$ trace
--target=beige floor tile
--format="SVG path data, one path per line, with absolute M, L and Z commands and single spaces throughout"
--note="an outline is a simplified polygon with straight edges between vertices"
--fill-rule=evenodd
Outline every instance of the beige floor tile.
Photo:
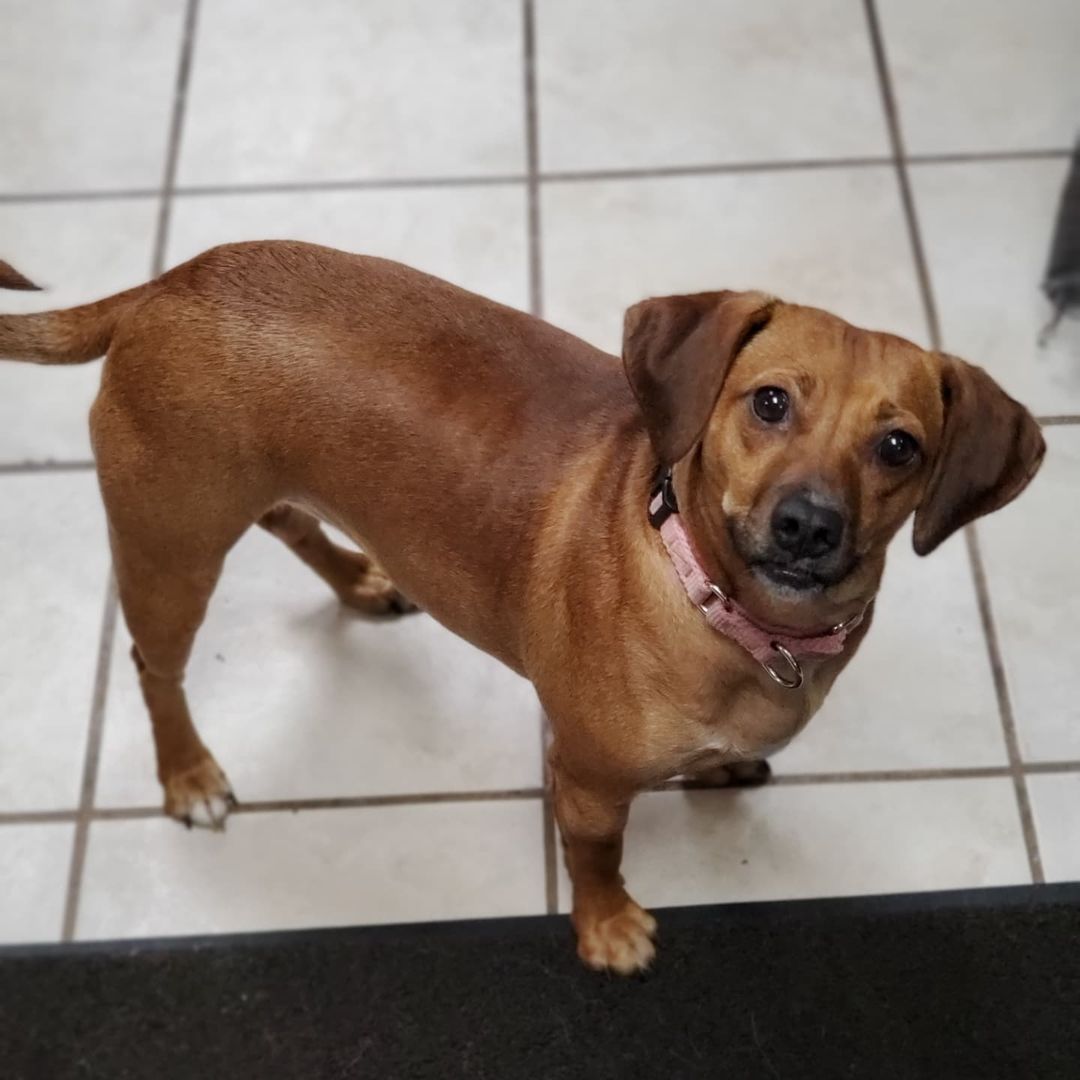
M 537 5 L 537 57 L 542 168 L 549 170 L 635 168 L 737 161 L 786 160 L 888 153 L 888 144 L 866 21 L 860 5 L 842 0 L 821 0 L 813 5 L 787 0 L 756 4 L 719 0 L 706 4 L 680 0 L 659 4 L 644 0 L 545 0 Z
M 0 879 L 5 883 L 0 893 L 0 944 L 13 944 L 56 941 L 60 938 L 70 862 L 74 825 L 50 824 L 0 825 Z
M 1080 468 L 1080 427 L 1046 428 L 1048 447 L 1046 462 L 1029 490 L 1013 505 L 980 523 L 978 528 L 1005 668 L 1023 756 L 1027 761 L 1080 759 L 1080 674 L 1076 662 L 1077 625 L 1080 620 L 1080 595 L 1074 539 L 1080 526 L 1080 498 L 1076 495 Z
M 236 240 L 273 239 L 301 240 L 365 254 L 390 258 L 444 278 L 503 303 L 522 308 L 528 306 L 526 200 L 524 185 L 503 185 L 490 187 L 398 189 L 178 198 L 174 207 L 168 259 L 173 265 L 217 244 Z
M 1034 815 L 1044 872 L 1048 881 L 1080 881 L 1080 773 L 1067 773 L 1029 776 L 1027 781 Z
M 268 4 L 255 0 L 218 0 L 202 10 L 179 177 L 182 184 L 520 173 L 524 168 L 524 123 L 521 4 L 513 0 L 477 4 L 471 0 L 324 0 L 316 5 Z
M 615 353 L 619 352 L 624 308 L 646 296 L 727 288 L 760 288 L 787 300 L 825 307 L 857 324 L 892 331 L 924 342 L 926 332 L 895 175 L 889 167 L 793 171 L 751 175 L 700 176 L 646 180 L 546 184 L 542 192 L 545 308 L 549 320 Z
M 232 819 L 225 834 L 186 830 L 163 818 L 95 823 L 91 830 L 77 930 L 79 939 L 158 936 L 537 914 L 544 906 L 540 801 L 514 801 L 240 815 Z
M 988 369 L 1011 394 L 1040 415 L 1080 412 L 1080 320 L 1064 319 L 1045 347 L 1038 346 L 1039 334 L 1052 312 L 1040 288 L 1048 258 L 1058 204 L 1067 169 L 1066 160 L 993 162 L 924 166 L 910 170 L 942 331 L 944 348 Z
M 0 292 L 0 309 L 4 314 L 51 310 L 88 302 L 144 282 L 150 276 L 157 199 L 127 199 L 106 201 L 21 204 L 0 204 L 0 255 L 47 292 Z M 0 462 L 47 459 L 87 459 L 90 455 L 88 413 L 100 380 L 100 362 L 58 368 L 0 360 Z
M 912 551 L 907 528 L 895 539 L 872 627 L 863 645 L 805 732 L 773 762 L 779 772 L 817 772 L 1003 765 L 1007 760 L 998 707 L 965 544 L 961 536 L 955 537 L 931 556 L 922 560 Z
M 9 0 L 0 8 L 4 29 L 0 37 L 0 130 L 3 134 L 3 151 L 0 155 L 0 191 L 18 192 L 111 190 L 159 186 L 163 178 L 168 128 L 171 116 L 185 5 L 184 0 L 97 0 L 93 3 L 40 0 L 22 4 Z
M 1080 81 L 1076 77 L 1075 43 L 1080 39 L 1080 6 L 1069 0 L 898 0 L 879 0 L 880 17 L 908 151 L 919 153 L 946 153 L 1067 147 L 1074 141 L 1080 116 Z
M 625 843 L 624 872 L 629 890 L 644 906 L 660 906 L 1020 884 L 1030 880 L 1012 782 L 1004 779 L 770 787 L 744 792 L 721 791 L 665 792 L 642 796 L 633 806 Z M 565 908 L 569 895 L 565 875 L 560 884 L 560 902 Z
M 95 478 L 89 473 L 0 475 L 0 603 L 5 629 L 0 655 L 0 811 L 30 811 L 74 808 L 78 802 L 94 684 L 109 563 L 105 530 Z

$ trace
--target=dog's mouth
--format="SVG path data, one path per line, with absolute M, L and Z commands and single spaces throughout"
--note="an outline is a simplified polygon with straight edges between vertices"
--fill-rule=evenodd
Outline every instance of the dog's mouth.
M 806 568 L 799 568 L 769 560 L 756 560 L 749 564 L 755 576 L 769 584 L 788 590 L 804 593 L 819 592 L 837 582 Z
M 774 550 L 772 545 L 754 543 L 743 529 L 734 528 L 730 530 L 736 551 L 755 579 L 772 592 L 779 593 L 786 599 L 806 599 L 838 586 L 850 576 L 859 563 L 859 556 L 853 551 L 842 552 L 838 551 L 825 558 L 792 558 Z

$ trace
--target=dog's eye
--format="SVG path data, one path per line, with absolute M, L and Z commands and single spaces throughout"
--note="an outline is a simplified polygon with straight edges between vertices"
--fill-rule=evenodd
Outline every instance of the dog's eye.
M 888 433 L 879 444 L 877 449 L 878 455 L 882 462 L 891 467 L 899 467 L 909 464 L 915 457 L 919 450 L 919 444 L 913 436 L 903 430 L 895 430 Z
M 778 423 L 784 419 L 789 410 L 789 397 L 786 391 L 778 387 L 772 386 L 766 386 L 756 390 L 753 396 L 753 409 L 756 416 L 763 421 L 771 424 Z

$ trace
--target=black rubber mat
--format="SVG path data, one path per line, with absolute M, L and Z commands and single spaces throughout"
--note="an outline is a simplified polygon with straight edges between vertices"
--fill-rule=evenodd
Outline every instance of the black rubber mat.
M 146 1078 L 473 1078 L 545 1080 L 574 1077 L 759 1078 L 1057 1078 L 1080 1077 L 1080 886 L 1048 886 L 976 892 L 696 908 L 661 912 L 660 954 L 652 972 L 632 980 L 596 975 L 578 967 L 566 919 L 552 918 L 0 950 L 0 1077 L 48 1080 L 70 1077 Z

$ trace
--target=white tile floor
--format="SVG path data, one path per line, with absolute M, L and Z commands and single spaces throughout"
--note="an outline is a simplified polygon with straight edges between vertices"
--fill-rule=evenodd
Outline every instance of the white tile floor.
M 616 348 L 623 307 L 651 292 L 755 285 L 930 342 L 866 11 L 860 0 L 758 5 L 745 0 L 525 0 L 324 0 L 304 6 L 231 0 L 103 0 L 93 8 L 42 0 L 0 11 L 0 255 L 52 288 L 47 295 L 3 293 L 4 311 L 68 304 L 120 289 L 192 254 L 223 239 L 286 235 L 399 258 L 521 308 L 542 297 L 542 314 L 607 348 Z M 531 913 L 567 904 L 567 887 L 545 851 L 538 708 L 529 686 L 422 617 L 380 627 L 344 618 L 316 579 L 264 534 L 246 536 L 230 560 L 191 665 L 189 689 L 204 732 L 248 805 L 223 836 L 185 832 L 158 816 L 150 740 L 120 627 L 101 638 L 109 561 L 84 422 L 99 370 L 0 365 L 0 881 L 0 941 L 25 941 Z M 642 797 L 631 817 L 626 872 L 643 902 L 658 904 L 1003 884 L 1080 876 L 1080 675 L 1074 647 L 1080 579 L 1071 541 L 1080 531 L 1080 325 L 1066 323 L 1047 350 L 1034 343 L 1047 312 L 1038 288 L 1080 105 L 1071 57 L 1080 22 L 1073 0 L 876 0 L 943 346 L 984 364 L 1040 415 L 1057 417 L 1043 474 L 1021 502 L 976 528 L 986 588 L 973 570 L 971 538 L 957 537 L 927 561 L 898 539 L 872 637 L 808 732 L 776 761 L 777 786 L 752 793 L 665 791 Z M 196 16 L 174 178 L 165 175 L 184 28 Z M 1016 780 L 1031 805 L 1026 836 Z

